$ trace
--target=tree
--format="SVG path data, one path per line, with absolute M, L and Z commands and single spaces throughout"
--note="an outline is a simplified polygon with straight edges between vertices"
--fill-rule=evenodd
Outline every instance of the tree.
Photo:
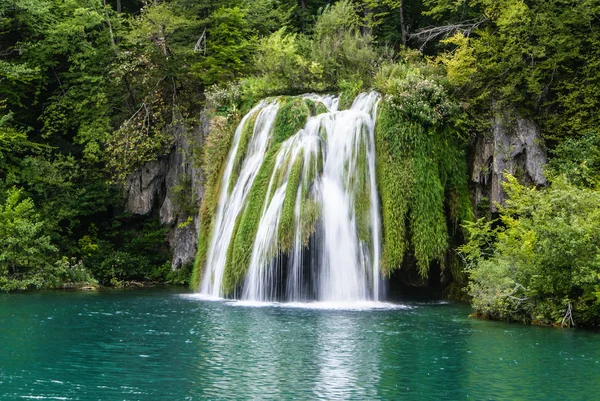
M 36 212 L 32 200 L 28 198 L 23 199 L 22 190 L 12 189 L 8 191 L 6 202 L 0 206 L 0 275 L 7 276 L 7 275 L 24 274 L 35 268 L 39 268 L 52 263 L 57 249 L 50 241 L 50 236 L 44 232 L 44 223 Z

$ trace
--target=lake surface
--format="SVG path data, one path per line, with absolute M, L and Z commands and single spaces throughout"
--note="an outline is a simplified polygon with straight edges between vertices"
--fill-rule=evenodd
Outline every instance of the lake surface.
M 0 399 L 121 400 L 279 399 L 489 400 L 598 400 L 600 392 L 600 333 L 526 326 L 469 319 L 467 306 L 439 303 L 407 303 L 408 307 L 396 306 L 372 310 L 343 310 L 280 306 L 253 307 L 237 303 L 206 301 L 171 290 L 84 292 L 52 292 L 0 295 Z

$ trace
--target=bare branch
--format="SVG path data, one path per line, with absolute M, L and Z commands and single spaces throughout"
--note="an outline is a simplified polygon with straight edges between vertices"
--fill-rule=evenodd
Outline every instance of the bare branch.
M 198 40 L 194 48 L 194 52 L 197 53 L 195 52 L 203 51 L 204 54 L 206 54 L 206 30 L 205 28 L 201 36 Z
M 469 37 L 472 32 L 489 19 L 486 17 L 482 17 L 479 19 L 464 21 L 460 23 L 426 28 L 421 29 L 409 35 L 409 38 L 416 41 L 417 43 L 421 43 L 420 50 L 423 50 L 429 41 L 439 38 L 446 39 L 457 32 L 461 32 L 465 37 Z

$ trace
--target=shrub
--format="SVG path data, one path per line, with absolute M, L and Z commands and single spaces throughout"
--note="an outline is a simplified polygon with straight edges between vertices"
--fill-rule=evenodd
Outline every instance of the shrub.
M 591 189 L 576 187 L 560 176 L 555 178 L 548 188 L 540 190 L 521 186 L 513 176 L 508 175 L 504 187 L 509 197 L 505 207 L 499 206 L 500 221 L 486 222 L 482 219 L 466 225 L 470 238 L 468 243 L 461 247 L 462 254 L 469 263 L 469 274 L 471 281 L 468 288 L 476 312 L 486 317 L 497 319 L 570 325 L 574 323 L 580 326 L 596 327 L 600 325 L 600 256 L 600 193 Z

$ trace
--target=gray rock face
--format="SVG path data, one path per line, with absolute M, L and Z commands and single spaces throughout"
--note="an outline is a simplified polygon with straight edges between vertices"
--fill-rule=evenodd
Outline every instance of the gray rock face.
M 547 161 L 547 156 L 539 128 L 533 121 L 509 115 L 505 115 L 494 119 L 493 126 L 489 136 L 478 138 L 475 145 L 471 176 L 471 180 L 474 185 L 474 196 L 476 206 L 485 198 L 489 199 L 491 212 L 497 212 L 495 202 L 503 205 L 507 195 L 502 188 L 502 182 L 505 181 L 503 174 L 507 172 L 515 176 L 522 184 L 540 186 L 546 184 L 546 178 L 544 174 L 544 167 Z
M 174 130 L 175 142 L 169 154 L 146 164 L 127 178 L 124 190 L 125 208 L 129 212 L 140 215 L 158 214 L 161 223 L 169 227 L 168 241 L 173 252 L 172 269 L 175 270 L 185 265 L 193 262 L 196 254 L 199 225 L 198 211 L 204 194 L 203 175 L 199 165 L 199 154 L 203 139 L 207 132 L 209 122 L 207 116 L 202 116 L 200 125 L 189 132 L 183 128 Z
M 142 215 L 149 214 L 160 199 L 164 198 L 163 189 L 164 174 L 168 167 L 164 158 L 156 161 L 149 162 L 140 169 L 129 175 L 126 180 L 125 189 L 126 209 L 132 213 Z

